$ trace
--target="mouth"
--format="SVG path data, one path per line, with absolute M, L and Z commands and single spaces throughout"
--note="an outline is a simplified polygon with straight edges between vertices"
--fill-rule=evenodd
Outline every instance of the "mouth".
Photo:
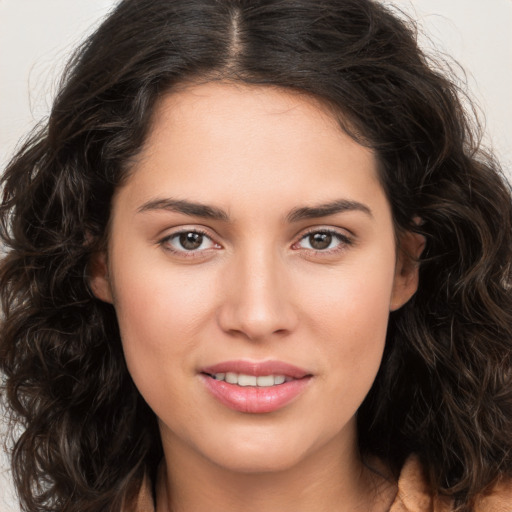
M 309 383 L 312 379 L 313 375 L 305 370 L 283 362 L 275 361 L 256 362 L 242 361 L 230 361 L 201 369 L 200 374 L 209 393 L 222 404 L 235 411 L 254 414 L 274 412 L 286 406 L 292 402 L 307 389 Z

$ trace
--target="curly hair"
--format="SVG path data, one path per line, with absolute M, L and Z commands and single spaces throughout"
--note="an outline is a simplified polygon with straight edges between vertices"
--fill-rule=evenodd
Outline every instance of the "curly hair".
M 154 474 L 162 453 L 155 416 L 136 390 L 125 365 L 114 308 L 94 297 L 89 288 L 88 262 L 106 243 L 112 194 L 126 179 L 130 162 L 144 142 L 157 98 L 186 81 L 232 80 L 298 90 L 324 100 L 343 121 L 340 128 L 378 154 L 381 182 L 391 205 L 396 229 L 418 231 L 427 241 L 421 260 L 418 292 L 403 308 L 391 314 L 383 362 L 372 388 L 357 414 L 361 454 L 381 457 L 397 474 L 408 454 L 417 453 L 427 472 L 432 493 L 451 496 L 461 510 L 471 510 L 475 497 L 504 475 L 512 476 L 512 301 L 511 297 L 512 205 L 509 187 L 494 159 L 479 149 L 474 120 L 462 106 L 459 88 L 419 50 L 414 25 L 371 0 L 123 0 L 75 55 L 69 65 L 47 123 L 37 128 L 9 164 L 1 181 L 0 233 L 6 252 L 0 266 L 0 290 L 3 312 L 0 336 L 0 370 L 4 375 L 3 398 L 22 431 L 12 450 L 13 475 L 25 511 L 117 512 L 136 490 L 144 474 Z

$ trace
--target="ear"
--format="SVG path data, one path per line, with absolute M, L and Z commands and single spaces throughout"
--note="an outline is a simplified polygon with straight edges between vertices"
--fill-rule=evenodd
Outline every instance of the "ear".
M 89 285 L 95 297 L 107 303 L 113 303 L 113 299 L 109 275 L 106 252 L 102 251 L 93 254 L 90 260 L 88 268 L 89 268 Z
M 414 294 L 417 290 L 419 277 L 419 258 L 425 246 L 425 240 L 424 236 L 411 231 L 407 231 L 400 236 L 393 288 L 390 304 L 390 311 L 395 311 L 404 305 Z

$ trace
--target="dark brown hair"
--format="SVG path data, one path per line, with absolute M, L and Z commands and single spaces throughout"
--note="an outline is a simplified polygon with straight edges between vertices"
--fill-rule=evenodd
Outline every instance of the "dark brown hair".
M 417 453 L 426 468 L 432 492 L 452 496 L 463 510 L 470 510 L 474 497 L 501 476 L 512 476 L 512 304 L 510 292 L 512 216 L 510 191 L 493 158 L 480 151 L 470 122 L 459 100 L 457 87 L 430 63 L 417 47 L 414 28 L 372 0 L 123 0 L 76 54 L 70 64 L 47 123 L 38 128 L 11 161 L 2 179 L 1 234 L 6 252 L 0 267 L 0 290 L 4 315 L 0 335 L 0 369 L 4 375 L 4 400 L 23 429 L 11 455 L 15 480 L 25 510 L 78 512 L 119 511 L 124 498 L 135 492 L 144 472 L 153 473 L 162 454 L 155 417 L 138 393 L 125 366 L 114 308 L 96 299 L 89 290 L 87 268 L 91 255 L 103 247 L 113 191 L 125 180 L 129 161 L 142 147 L 156 100 L 183 81 L 224 79 L 289 88 L 311 94 L 333 107 L 352 137 L 375 150 L 380 163 L 382 183 L 391 204 L 397 230 L 413 230 L 426 236 L 426 249 L 421 257 L 419 290 L 410 302 L 391 315 L 385 357 L 373 387 L 358 414 L 361 453 L 383 458 L 397 473 L 408 454 Z

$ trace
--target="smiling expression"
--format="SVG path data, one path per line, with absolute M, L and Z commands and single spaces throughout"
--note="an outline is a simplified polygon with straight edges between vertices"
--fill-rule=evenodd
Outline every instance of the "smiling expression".
M 128 368 L 138 389 L 158 417 L 166 453 L 187 453 L 222 467 L 247 472 L 288 468 L 329 448 L 353 453 L 356 443 L 355 415 L 378 371 L 384 347 L 389 312 L 405 303 L 416 289 L 416 275 L 397 257 L 395 233 L 389 203 L 378 179 L 376 156 L 344 133 L 328 110 L 314 99 L 281 89 L 210 82 L 169 94 L 158 103 L 147 142 L 133 165 L 132 174 L 114 196 L 108 254 L 94 262 L 91 286 L 98 297 L 115 305 Z

